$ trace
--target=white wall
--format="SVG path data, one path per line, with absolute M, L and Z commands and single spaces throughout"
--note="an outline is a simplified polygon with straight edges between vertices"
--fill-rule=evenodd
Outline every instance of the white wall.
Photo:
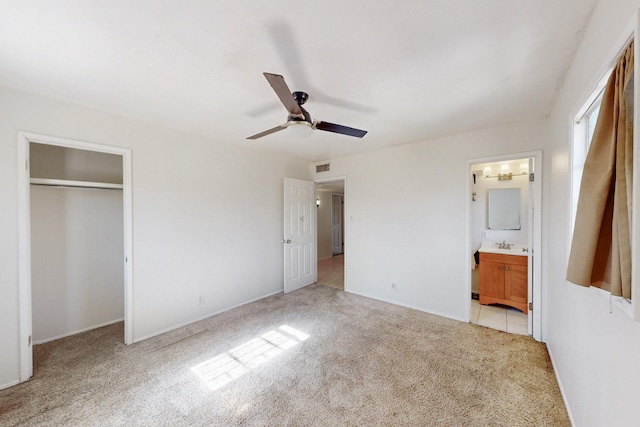
M 544 188 L 546 205 L 543 215 L 543 233 L 548 251 L 543 254 L 543 282 L 547 284 L 546 319 L 547 341 L 576 426 L 627 426 L 640 424 L 640 406 L 638 402 L 638 388 L 640 384 L 640 322 L 634 321 L 615 307 L 612 311 L 608 302 L 595 291 L 565 282 L 569 242 L 569 226 L 570 150 L 572 118 L 606 68 L 611 64 L 624 41 L 624 30 L 640 6 L 639 0 L 605 0 L 598 3 L 550 118 L 552 144 L 546 158 L 547 173 Z
M 329 258 L 333 256 L 332 247 L 332 193 L 329 191 L 322 191 L 317 191 L 317 196 L 320 200 L 320 205 L 317 209 L 317 232 L 318 260 Z
M 36 143 L 30 143 L 29 157 L 30 167 L 30 177 L 35 178 L 49 178 L 70 180 L 123 184 L 123 161 L 122 156 L 113 154 L 90 151 Z
M 526 152 L 543 149 L 547 139 L 545 121 L 533 121 L 430 141 L 401 146 L 361 155 L 331 160 L 331 172 L 317 173 L 310 168 L 316 179 L 347 176 L 348 194 L 345 217 L 348 233 L 349 252 L 346 259 L 346 282 L 352 292 L 408 306 L 462 320 L 468 317 L 468 293 L 467 282 L 471 253 L 465 253 L 467 227 L 465 209 L 469 197 L 467 160 L 485 157 Z M 398 282 L 397 292 L 391 289 L 391 282 Z
M 274 156 L 239 148 L 229 143 L 218 142 L 62 102 L 0 87 L 0 201 L 0 292 L 0 388 L 13 383 L 19 378 L 18 305 L 17 131 L 25 131 L 132 149 L 133 175 L 133 209 L 134 339 L 138 340 L 199 318 L 283 290 L 283 264 L 281 240 L 283 232 L 283 176 L 309 180 L 308 164 L 281 154 Z M 205 304 L 197 305 L 199 295 L 205 295 Z

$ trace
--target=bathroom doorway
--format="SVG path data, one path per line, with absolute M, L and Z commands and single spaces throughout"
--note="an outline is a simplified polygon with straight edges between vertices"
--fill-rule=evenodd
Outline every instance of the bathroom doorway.
M 345 203 L 345 178 L 316 182 L 317 212 L 317 257 L 318 261 L 317 272 L 317 283 L 337 289 L 345 291 L 345 223 L 344 219 Z
M 533 336 L 537 340 L 541 340 L 540 321 L 540 269 L 537 261 L 540 251 L 540 176 L 541 152 L 534 152 L 472 160 L 468 162 L 469 179 L 467 237 L 467 244 L 470 262 L 468 286 L 469 291 L 466 301 L 469 305 L 469 322 L 511 333 Z

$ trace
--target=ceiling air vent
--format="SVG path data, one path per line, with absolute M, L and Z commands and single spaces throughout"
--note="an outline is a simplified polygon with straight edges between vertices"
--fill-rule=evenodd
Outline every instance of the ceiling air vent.
M 322 164 L 316 164 L 316 173 L 324 172 L 328 172 L 330 169 L 330 163 L 324 163 Z

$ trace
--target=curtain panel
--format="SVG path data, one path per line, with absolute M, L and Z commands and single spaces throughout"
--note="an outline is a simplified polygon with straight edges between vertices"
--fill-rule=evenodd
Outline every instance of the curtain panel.
M 584 166 L 578 201 L 575 224 L 567 273 L 567 280 L 577 285 L 598 287 L 618 296 L 631 299 L 631 232 L 633 157 L 633 86 L 634 52 L 633 41 L 620 58 L 607 83 L 593 136 Z

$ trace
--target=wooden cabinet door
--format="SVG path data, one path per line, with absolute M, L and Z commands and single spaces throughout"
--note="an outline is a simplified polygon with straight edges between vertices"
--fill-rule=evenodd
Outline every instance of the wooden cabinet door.
M 505 265 L 501 263 L 489 262 L 481 262 L 480 294 L 487 297 L 505 299 Z
M 528 278 L 527 265 L 517 264 L 505 264 L 505 299 L 512 301 L 523 303 L 528 303 Z

